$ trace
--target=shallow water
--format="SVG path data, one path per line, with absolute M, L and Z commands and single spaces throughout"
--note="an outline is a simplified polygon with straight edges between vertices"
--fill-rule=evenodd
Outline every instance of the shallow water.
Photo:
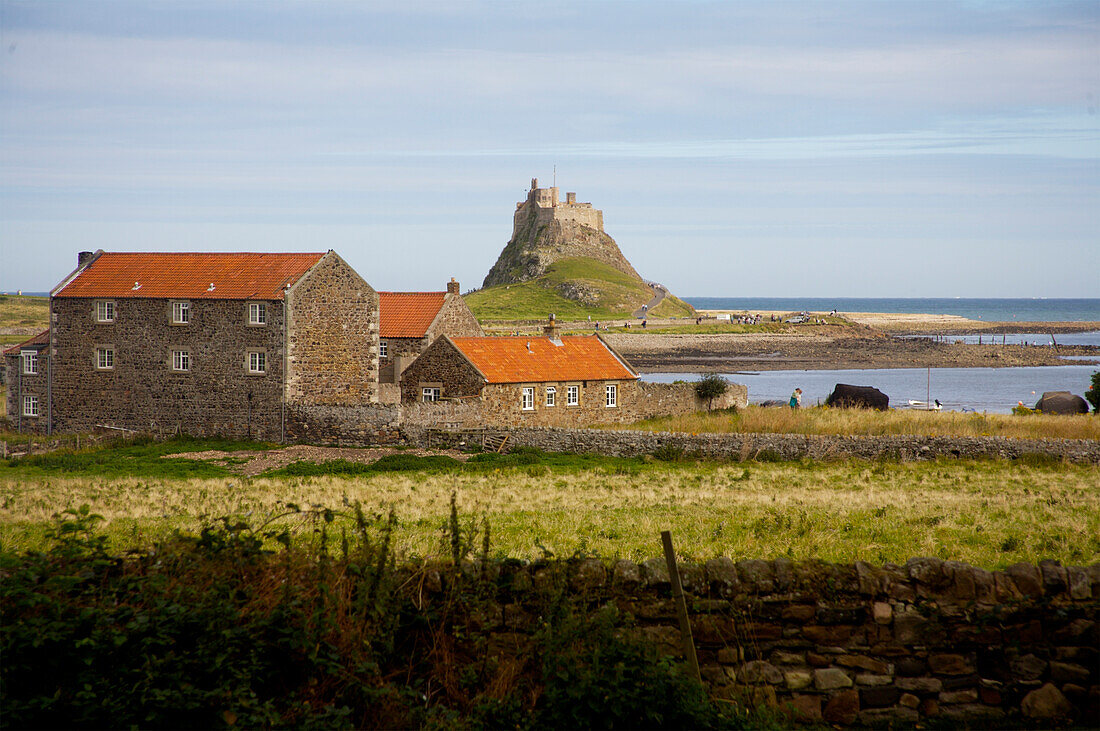
M 1100 369 L 1100 363 L 1086 365 L 1003 368 L 932 368 L 930 399 L 939 399 L 948 410 L 1008 413 L 1020 401 L 1032 408 L 1044 391 L 1064 390 L 1083 396 L 1090 386 L 1092 374 Z M 803 389 L 803 406 L 822 404 L 837 383 L 875 387 L 889 396 L 891 407 L 906 406 L 909 399 L 927 400 L 929 369 L 911 369 L 793 370 L 721 374 L 731 381 L 747 385 L 750 404 L 772 399 L 787 402 L 796 386 Z M 692 381 L 699 379 L 699 374 L 669 373 L 650 373 L 641 375 L 642 380 L 652 382 Z
M 980 342 L 984 344 L 992 344 L 1047 346 L 1051 341 L 1051 333 L 1027 333 L 993 334 L 978 334 L 917 335 L 899 336 L 905 338 L 919 338 L 932 339 L 949 343 L 963 342 L 969 344 L 976 344 Z M 1053 338 L 1058 345 L 1083 345 L 1100 346 L 1100 331 L 1089 331 L 1070 333 L 1054 333 Z

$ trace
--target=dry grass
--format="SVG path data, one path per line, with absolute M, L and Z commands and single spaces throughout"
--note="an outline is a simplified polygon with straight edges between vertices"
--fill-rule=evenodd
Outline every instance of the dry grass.
M 853 409 L 812 408 L 798 410 L 750 406 L 734 414 L 723 412 L 700 413 L 651 419 L 620 428 L 691 433 L 780 433 L 826 435 L 918 435 L 941 436 L 997 436 L 1034 439 L 1100 439 L 1100 419 L 1093 415 L 1060 416 L 1035 414 L 1023 416 L 950 412 L 895 411 L 881 412 Z
M 1076 565 L 1100 562 L 1100 468 L 1062 465 L 1030 466 L 1007 462 L 841 463 L 642 465 L 617 469 L 553 470 L 542 465 L 483 474 L 385 474 L 353 479 L 322 477 L 285 480 L 220 478 L 203 480 L 50 478 L 37 481 L 11 477 L 0 481 L 0 540 L 4 549 L 36 548 L 53 513 L 86 503 L 108 519 L 109 537 L 119 547 L 146 546 L 175 528 L 195 530 L 206 516 L 241 515 L 258 524 L 286 502 L 337 508 L 352 500 L 379 512 L 394 506 L 399 519 L 398 548 L 406 556 L 447 555 L 443 531 L 453 490 L 465 520 L 489 521 L 494 554 L 519 558 L 587 553 L 640 560 L 660 555 L 659 531 L 671 528 L 681 554 L 696 560 L 725 555 L 738 559 L 778 557 L 840 561 L 902 562 L 916 554 L 958 559 L 989 568 L 1050 557 Z

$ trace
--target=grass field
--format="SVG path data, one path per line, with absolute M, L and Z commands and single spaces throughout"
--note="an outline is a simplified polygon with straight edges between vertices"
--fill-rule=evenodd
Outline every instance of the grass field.
M 585 554 L 641 560 L 661 555 L 659 531 L 671 529 L 681 554 L 697 561 L 727 554 L 735 559 L 787 556 L 799 560 L 899 562 L 920 554 L 955 559 L 990 568 L 1049 558 L 1076 565 L 1100 562 L 1100 467 L 999 462 L 860 463 L 662 463 L 651 458 L 615 459 L 528 455 L 528 464 L 496 467 L 492 464 L 441 466 L 416 472 L 416 458 L 407 459 L 406 469 L 357 475 L 238 477 L 207 463 L 164 459 L 138 446 L 129 450 L 104 450 L 78 468 L 0 462 L 0 545 L 5 551 L 39 547 L 54 513 L 86 504 L 107 519 L 106 533 L 117 548 L 145 548 L 177 529 L 192 531 L 220 516 L 236 516 L 257 524 L 282 511 L 287 503 L 344 510 L 356 500 L 372 513 L 397 512 L 397 551 L 404 556 L 447 555 L 444 536 L 452 492 L 472 534 L 489 525 L 493 555 L 523 558 Z M 303 533 L 312 529 L 300 516 L 281 519 Z M 133 477 L 118 473 L 119 464 L 128 466 Z
M 18 295 L 0 295 L 0 345 L 8 346 L 22 342 L 47 327 L 49 299 L 45 297 L 34 297 Z M 7 329 L 16 329 L 13 333 L 3 332 Z
M 1032 439 L 1077 439 L 1100 440 L 1100 419 L 1095 415 L 1048 415 L 1038 414 L 1018 415 L 900 410 L 877 412 L 857 409 L 811 408 L 797 410 L 750 406 L 736 411 L 699 412 L 685 415 L 655 418 L 624 426 L 617 425 L 611 428 L 692 433 L 769 433 L 823 435 L 918 435 L 941 436 L 997 436 Z

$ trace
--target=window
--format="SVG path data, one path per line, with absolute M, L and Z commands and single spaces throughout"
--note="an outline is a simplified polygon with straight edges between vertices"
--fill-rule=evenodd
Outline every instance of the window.
M 179 372 L 188 372 L 190 369 L 190 358 L 189 351 L 185 350 L 177 350 L 172 352 L 172 370 Z
M 248 307 L 248 323 L 251 325 L 266 325 L 266 304 L 262 303 L 250 303 Z
M 556 405 L 556 387 L 547 387 L 545 394 L 545 405 L 548 407 L 552 407 Z
M 31 375 L 37 374 L 38 352 L 31 350 L 26 350 L 21 352 L 23 368 L 21 373 Z
M 534 410 L 534 397 L 535 387 L 522 387 L 522 410 Z
M 262 374 L 266 372 L 266 353 L 263 351 L 249 351 L 248 355 L 247 367 L 250 374 Z
M 379 340 L 379 358 L 388 358 L 388 341 L 384 340 Z
M 190 302 L 172 302 L 172 324 L 187 324 L 190 320 Z
M 96 367 L 101 370 L 108 370 L 113 369 L 115 364 L 114 359 L 114 347 L 99 347 L 96 351 Z
M 422 402 L 435 402 L 440 399 L 441 391 L 441 387 L 422 387 Z
M 34 417 L 39 416 L 39 401 L 38 396 L 28 395 L 23 397 L 23 416 Z
M 112 301 L 96 301 L 96 318 L 98 322 L 104 323 L 113 322 L 115 319 L 115 303 Z
M 577 406 L 579 403 L 579 385 L 569 385 L 567 388 L 567 406 Z
M 606 387 L 606 407 L 612 408 L 617 406 L 617 385 L 613 384 L 608 384 Z

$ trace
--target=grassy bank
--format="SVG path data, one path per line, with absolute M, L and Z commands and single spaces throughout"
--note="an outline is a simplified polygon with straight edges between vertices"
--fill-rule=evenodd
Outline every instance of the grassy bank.
M 660 555 L 659 531 L 671 528 L 683 555 L 699 561 L 724 554 L 736 558 L 788 557 L 834 561 L 902 562 L 918 554 L 966 561 L 989 569 L 1051 557 L 1073 565 L 1100 562 L 1100 468 L 1041 463 L 948 461 L 917 463 L 665 463 L 646 458 L 610 460 L 529 455 L 526 465 L 434 463 L 428 471 L 407 457 L 402 468 L 358 474 L 341 465 L 311 471 L 344 473 L 256 477 L 211 476 L 202 463 L 175 465 L 171 474 L 123 477 L 104 466 L 100 473 L 66 473 L 26 462 L 0 467 L 0 543 L 5 550 L 40 547 L 55 512 L 85 504 L 107 519 L 106 533 L 115 548 L 144 547 L 178 529 L 196 530 L 213 516 L 238 515 L 259 521 L 280 512 L 287 503 L 338 508 L 356 500 L 378 512 L 396 510 L 395 547 L 404 557 L 446 554 L 444 535 L 452 492 L 469 520 L 490 525 L 494 555 L 523 558 L 580 553 L 640 560 Z M 283 520 L 292 532 L 311 529 L 293 517 Z
M 881 412 L 853 409 L 809 408 L 799 410 L 750 406 L 735 413 L 724 411 L 655 418 L 616 428 L 691 433 L 772 433 L 818 435 L 916 435 L 973 437 L 982 436 L 997 436 L 1028 439 L 1100 439 L 1100 419 L 1093 415 L 1053 415 L 1031 414 L 1025 416 L 950 412 L 937 412 L 896 410 Z
M 0 295 L 0 345 L 8 346 L 22 342 L 47 327 L 49 299 L 45 297 L 35 297 L 19 295 Z

